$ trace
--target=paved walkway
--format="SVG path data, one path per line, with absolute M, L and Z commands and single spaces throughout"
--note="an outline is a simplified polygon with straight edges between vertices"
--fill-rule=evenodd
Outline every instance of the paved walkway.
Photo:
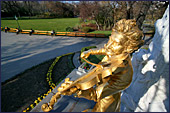
M 53 36 L 37 35 L 33 35 L 29 36 L 28 34 L 21 34 L 17 35 L 14 33 L 6 33 L 2 31 L 1 32 L 1 82 L 3 82 L 11 78 L 27 69 L 39 64 L 43 62 L 61 55 L 69 53 L 74 52 L 80 51 L 82 47 L 91 46 L 97 45 L 98 46 L 104 45 L 108 40 L 109 39 L 103 38 L 91 38 L 73 37 Z

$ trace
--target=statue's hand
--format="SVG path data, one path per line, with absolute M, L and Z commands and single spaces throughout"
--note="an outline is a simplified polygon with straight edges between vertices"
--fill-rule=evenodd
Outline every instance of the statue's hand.
M 89 51 L 86 51 L 82 52 L 80 57 L 84 58 L 88 58 L 90 54 L 90 52 Z
M 63 92 L 60 94 L 65 95 L 71 95 L 77 91 L 77 88 L 75 87 L 73 87 L 65 91 L 63 91 L 64 89 L 70 86 L 73 82 L 74 81 L 70 81 L 70 78 L 66 78 L 64 83 L 60 84 L 62 85 L 57 89 L 59 92 Z
M 92 88 L 85 90 L 77 90 L 75 95 L 73 96 L 81 98 L 85 98 L 89 100 L 92 100 L 97 101 L 97 97 L 95 89 Z

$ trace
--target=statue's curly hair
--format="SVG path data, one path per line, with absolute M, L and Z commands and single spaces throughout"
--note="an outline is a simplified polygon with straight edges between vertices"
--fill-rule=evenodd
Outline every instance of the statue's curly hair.
M 137 50 L 140 45 L 143 45 L 144 41 L 142 40 L 143 34 L 142 32 L 138 27 L 136 23 L 136 20 L 135 19 L 131 19 L 127 20 L 125 19 L 121 19 L 123 20 L 118 21 L 114 26 L 112 30 L 112 32 L 116 32 L 120 33 L 125 37 L 123 38 L 128 38 L 125 40 L 127 40 L 125 44 L 125 45 L 127 48 L 126 52 L 131 53 L 135 50 Z

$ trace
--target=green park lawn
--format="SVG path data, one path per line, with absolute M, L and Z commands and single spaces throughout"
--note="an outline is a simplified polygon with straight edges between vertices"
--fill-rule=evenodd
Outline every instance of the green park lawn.
M 80 21 L 79 18 L 56 18 L 54 19 L 19 19 L 18 22 L 21 28 L 22 29 L 26 30 L 30 30 L 31 28 L 35 30 L 39 30 L 48 31 L 55 30 L 57 32 L 66 32 L 66 28 L 69 27 L 74 27 L 78 25 L 80 25 Z M 1 20 L 1 27 L 5 27 L 6 26 L 10 28 L 18 28 L 18 25 L 16 20 L 5 20 L 4 18 L 2 19 Z M 94 31 L 89 33 L 99 33 L 109 35 L 111 34 L 111 31 Z
M 110 36 L 112 31 L 94 31 L 89 33 L 93 33 L 100 34 L 105 34 L 106 36 Z
M 18 20 L 19 24 L 21 28 L 21 29 L 28 30 L 32 28 L 32 29 L 37 30 L 42 30 L 49 31 L 54 30 L 58 32 L 65 32 L 67 27 L 74 27 L 78 22 L 79 24 L 79 18 L 62 18 L 58 19 L 58 18 L 56 19 L 32 19 L 22 20 Z M 9 26 L 7 27 L 11 28 L 18 28 L 18 25 L 16 20 L 1 20 L 1 27 Z

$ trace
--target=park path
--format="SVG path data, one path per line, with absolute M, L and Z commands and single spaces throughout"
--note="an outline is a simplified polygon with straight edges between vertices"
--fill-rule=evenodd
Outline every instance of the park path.
M 28 34 L 21 34 L 17 35 L 14 33 L 6 33 L 2 31 L 1 32 L 1 82 L 3 82 L 31 67 L 39 64 L 43 62 L 61 55 L 66 54 L 71 52 L 75 52 L 80 51 L 82 47 L 91 46 L 95 46 L 100 47 L 107 43 L 108 39 L 106 38 L 89 38 L 75 37 L 57 36 L 53 36 L 37 35 L 33 35 L 29 36 Z

